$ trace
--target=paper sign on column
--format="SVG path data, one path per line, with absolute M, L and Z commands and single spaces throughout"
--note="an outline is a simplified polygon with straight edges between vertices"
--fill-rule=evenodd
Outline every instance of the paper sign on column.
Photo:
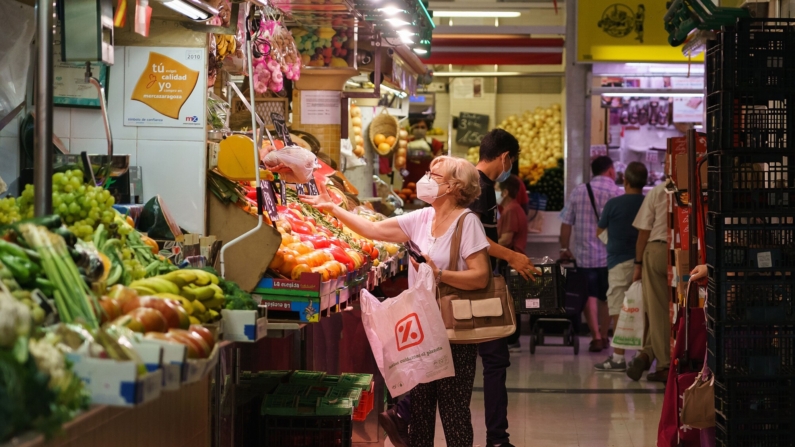
M 206 104 L 204 83 L 206 83 L 206 50 L 201 48 L 137 47 L 128 47 L 125 53 L 124 118 L 124 126 L 169 127 L 182 127 L 203 128 L 205 124 Z
M 302 91 L 300 95 L 301 97 L 301 123 L 305 125 L 307 124 L 322 125 L 332 125 L 341 123 L 341 101 L 340 92 L 336 91 Z

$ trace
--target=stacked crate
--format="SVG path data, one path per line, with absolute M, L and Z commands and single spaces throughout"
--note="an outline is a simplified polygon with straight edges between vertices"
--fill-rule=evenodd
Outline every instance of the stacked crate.
M 795 21 L 742 19 L 734 27 L 723 30 L 707 50 L 707 98 L 708 174 L 707 257 L 709 276 L 707 313 L 709 365 L 715 375 L 717 446 L 795 446 L 795 302 L 795 159 L 795 36 Z

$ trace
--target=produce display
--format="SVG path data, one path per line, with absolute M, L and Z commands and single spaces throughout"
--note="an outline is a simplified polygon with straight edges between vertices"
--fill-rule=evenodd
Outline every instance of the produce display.
M 365 153 L 361 113 L 360 109 L 356 104 L 352 104 L 350 108 L 350 114 L 352 129 L 352 136 L 351 140 L 354 146 L 353 153 L 358 157 L 363 157 Z
M 412 182 L 406 184 L 404 189 L 400 190 L 394 190 L 395 194 L 397 194 L 403 201 L 407 203 L 411 203 L 417 199 L 416 183 Z
M 519 142 L 520 146 L 519 166 L 520 176 L 531 184 L 535 184 L 543 175 L 545 169 L 555 168 L 558 164 L 558 160 L 563 159 L 563 140 L 561 118 L 562 120 L 561 108 L 559 104 L 554 104 L 548 108 L 537 107 L 534 111 L 526 111 L 521 116 L 511 115 L 496 127 L 504 129 L 514 135 Z
M 531 201 L 533 203 L 532 196 L 533 193 L 539 194 L 545 196 L 547 200 L 545 210 L 548 211 L 559 211 L 563 209 L 565 197 L 564 196 L 564 173 L 563 160 L 561 159 L 556 167 L 545 170 L 539 181 L 528 186 L 528 193 L 531 194 Z M 534 206 L 531 202 L 531 206 Z
M 398 137 L 398 148 L 395 154 L 394 167 L 399 170 L 405 168 L 406 164 L 407 157 L 408 137 L 408 133 L 405 129 L 400 129 Z
M 467 153 L 465 157 L 471 163 L 476 165 L 479 161 L 479 150 L 480 150 L 479 146 L 475 146 L 477 147 L 473 147 L 469 148 Z
M 319 273 L 324 281 L 335 279 L 360 268 L 371 260 L 375 266 L 398 252 L 399 247 L 395 244 L 371 241 L 356 234 L 342 225 L 337 219 L 325 215 L 310 205 L 300 202 L 294 192 L 290 191 L 287 195 L 288 205 L 278 207 L 280 219 L 277 223 L 277 228 L 281 234 L 282 240 L 280 247 L 269 267 L 271 271 L 285 277 L 297 280 L 304 273 Z
M 353 36 L 353 28 L 309 27 L 297 27 L 291 29 L 292 34 L 304 65 L 312 67 L 348 67 L 347 57 L 353 53 L 349 46 Z
M 74 375 L 62 352 L 55 348 L 57 338 L 36 330 L 33 316 L 28 305 L 18 301 L 6 285 L 9 278 L 0 270 L 3 279 L 0 283 L 0 442 L 4 442 L 13 436 L 28 430 L 35 430 L 50 437 L 58 432 L 63 424 L 69 421 L 79 412 L 87 409 L 90 401 L 81 381 Z
M 373 141 L 376 151 L 380 155 L 384 156 L 389 155 L 393 148 L 397 139 L 396 136 L 388 135 L 378 133 L 373 136 Z

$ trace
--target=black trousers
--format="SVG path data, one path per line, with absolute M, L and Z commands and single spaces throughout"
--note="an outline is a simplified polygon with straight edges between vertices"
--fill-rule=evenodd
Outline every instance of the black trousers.
M 508 348 L 508 339 L 504 338 L 478 345 L 478 353 L 482 358 L 484 382 L 484 401 L 487 432 L 487 441 L 493 444 L 509 443 L 507 412 L 508 398 L 506 385 L 507 369 L 510 365 L 510 354 Z M 396 410 L 399 416 L 411 426 L 411 396 L 406 396 L 396 405 Z

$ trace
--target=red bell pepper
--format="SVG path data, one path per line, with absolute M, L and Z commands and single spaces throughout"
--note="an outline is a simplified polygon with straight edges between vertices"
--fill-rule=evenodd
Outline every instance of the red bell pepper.
M 294 233 L 302 234 L 307 235 L 314 235 L 315 233 L 314 229 L 311 225 L 296 218 L 288 212 L 283 214 L 279 213 L 280 219 L 286 220 L 290 225 Z
M 332 255 L 336 261 L 345 264 L 349 272 L 355 270 L 355 265 L 353 261 L 347 253 L 341 248 L 335 245 L 331 245 L 330 247 L 325 250 L 326 251 L 332 254 Z
M 316 227 L 317 231 L 322 234 L 329 238 L 333 238 L 333 233 L 328 229 L 321 225 L 317 226 Z
M 307 235 L 303 234 L 298 236 L 302 242 L 311 242 L 315 249 L 322 249 L 330 247 L 330 242 L 328 238 L 318 235 Z

